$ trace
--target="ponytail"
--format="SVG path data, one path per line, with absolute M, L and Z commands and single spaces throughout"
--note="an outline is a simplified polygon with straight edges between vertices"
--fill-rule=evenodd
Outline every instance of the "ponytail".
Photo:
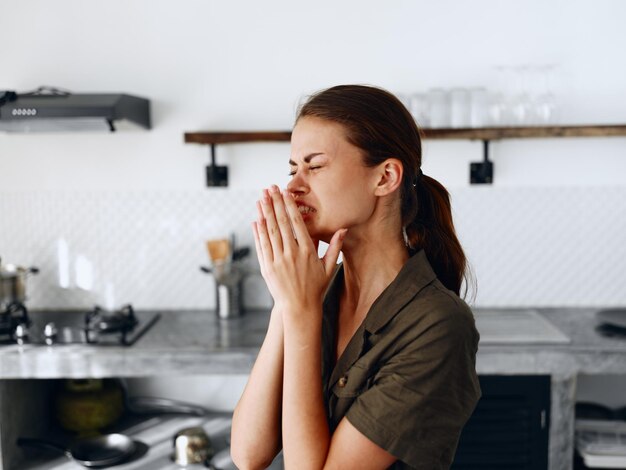
M 457 237 L 453 222 L 449 194 L 445 187 L 435 179 L 422 174 L 411 186 L 414 195 L 408 196 L 403 200 L 410 202 L 415 199 L 413 206 L 415 210 L 403 211 L 403 215 L 412 216 L 410 220 L 404 221 L 407 244 L 412 252 L 423 249 L 438 278 L 445 287 L 460 295 L 461 286 L 465 278 L 466 266 L 466 258 L 460 243 Z

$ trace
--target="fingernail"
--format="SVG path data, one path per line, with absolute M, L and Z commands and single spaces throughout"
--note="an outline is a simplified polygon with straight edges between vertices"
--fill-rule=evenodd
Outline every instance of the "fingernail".
M 271 192 L 275 193 L 279 192 L 279 188 L 275 185 L 272 185 L 270 189 L 271 191 Z

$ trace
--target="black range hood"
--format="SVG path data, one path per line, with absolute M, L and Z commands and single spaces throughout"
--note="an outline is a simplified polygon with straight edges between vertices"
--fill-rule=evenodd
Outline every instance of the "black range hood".
M 34 91 L 27 93 L 18 93 L 11 91 L 0 91 L 0 131 L 15 132 L 94 131 L 116 131 L 116 121 L 127 121 L 146 129 L 151 129 L 150 112 L 150 103 L 147 99 L 125 94 L 107 94 L 73 93 L 49 87 L 41 87 Z

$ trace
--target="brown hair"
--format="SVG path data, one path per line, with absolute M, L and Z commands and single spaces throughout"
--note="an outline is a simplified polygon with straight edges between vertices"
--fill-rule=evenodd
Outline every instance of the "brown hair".
M 387 91 L 376 87 L 360 85 L 340 85 L 320 91 L 310 96 L 298 111 L 296 121 L 307 116 L 317 117 L 342 124 L 346 128 L 348 140 L 364 152 L 364 165 L 375 166 L 392 157 L 401 160 L 404 169 L 400 195 L 402 224 L 406 233 L 406 238 L 411 254 L 423 248 L 428 259 L 441 282 L 459 296 L 463 280 L 467 280 L 466 272 L 467 262 L 453 225 L 449 193 L 437 180 L 421 173 L 422 154 L 420 131 L 412 116 L 399 99 Z

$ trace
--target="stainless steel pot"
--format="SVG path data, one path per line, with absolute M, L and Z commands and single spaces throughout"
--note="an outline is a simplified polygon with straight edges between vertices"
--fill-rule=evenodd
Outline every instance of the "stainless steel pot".
M 197 463 L 208 463 L 214 455 L 214 451 L 209 437 L 203 428 L 198 426 L 183 429 L 177 432 L 173 439 L 174 451 L 172 458 L 177 465 L 184 466 Z
M 28 276 L 39 272 L 38 268 L 34 267 L 27 268 L 10 264 L 3 264 L 0 258 L 0 311 L 7 309 L 11 303 L 23 303 L 26 298 L 26 280 Z

